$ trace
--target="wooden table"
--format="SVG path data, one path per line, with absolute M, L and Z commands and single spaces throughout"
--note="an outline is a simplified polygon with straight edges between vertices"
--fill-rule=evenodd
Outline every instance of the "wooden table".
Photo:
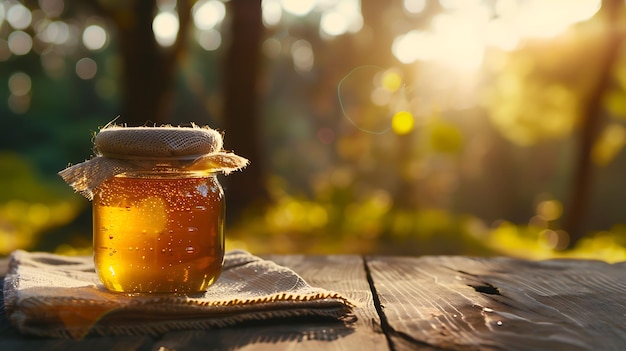
M 348 325 L 337 322 L 299 320 L 252 324 L 224 329 L 171 332 L 160 337 L 89 337 L 79 341 L 24 337 L 9 325 L 3 310 L 0 311 L 0 350 L 206 350 L 520 350 L 626 350 L 626 262 L 614 264 L 584 260 L 555 260 L 535 262 L 504 258 L 475 258 L 452 256 L 409 257 L 311 256 L 268 256 L 278 263 L 291 268 L 313 285 L 340 292 L 358 304 L 355 311 L 358 321 Z M 0 273 L 6 272 L 6 260 Z

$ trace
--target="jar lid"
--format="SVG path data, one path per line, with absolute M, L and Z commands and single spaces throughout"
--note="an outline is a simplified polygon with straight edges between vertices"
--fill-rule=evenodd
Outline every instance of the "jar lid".
M 223 150 L 222 134 L 207 126 L 200 127 L 192 123 L 191 127 L 176 127 L 169 125 L 158 127 L 128 127 L 111 125 L 102 128 L 94 138 L 94 143 L 96 155 L 91 159 L 64 169 L 58 173 L 72 188 L 90 200 L 93 198 L 93 192 L 104 180 L 126 172 L 149 171 L 161 168 L 165 165 L 168 169 L 173 170 L 229 173 L 243 168 L 249 164 L 248 160 L 233 153 Z
M 171 126 L 155 127 L 128 127 L 112 126 L 99 131 L 94 140 L 95 149 L 105 157 L 126 159 L 131 158 L 159 158 L 199 156 L 216 152 L 222 149 L 222 137 L 219 132 L 208 127 L 175 127 Z

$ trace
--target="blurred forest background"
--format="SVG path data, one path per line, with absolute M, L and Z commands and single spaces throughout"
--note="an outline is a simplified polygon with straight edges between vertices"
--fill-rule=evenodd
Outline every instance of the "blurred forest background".
M 506 255 L 536 259 L 555 257 L 581 257 L 615 261 L 626 260 L 626 153 L 626 8 L 622 0 L 89 0 L 0 0 L 0 193 L 0 256 L 19 248 L 81 255 L 91 251 L 91 209 L 89 201 L 74 193 L 55 173 L 92 156 L 92 136 L 111 120 L 130 126 L 197 123 L 225 131 L 225 148 L 252 160 L 251 167 L 221 179 L 227 195 L 227 249 L 244 248 L 254 253 L 321 253 Z

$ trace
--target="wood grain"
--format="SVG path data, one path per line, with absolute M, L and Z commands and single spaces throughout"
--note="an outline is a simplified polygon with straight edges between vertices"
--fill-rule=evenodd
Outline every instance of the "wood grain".
M 336 256 L 278 256 L 271 258 L 276 262 L 292 269 L 312 285 L 338 292 L 350 299 L 356 306 L 355 310 L 356 322 L 349 326 L 354 329 L 354 333 L 345 338 L 342 349 L 353 350 L 355 345 L 359 345 L 360 351 L 375 350 L 388 350 L 388 344 L 386 338 L 381 329 L 380 319 L 374 305 L 372 292 L 367 277 L 362 257 L 353 255 Z
M 153 350 L 165 349 L 206 350 L 354 350 L 357 344 L 359 350 L 388 350 L 388 342 L 380 327 L 380 322 L 373 303 L 373 299 L 364 268 L 363 259 L 358 256 L 312 256 L 290 255 L 267 257 L 277 263 L 290 268 L 300 275 L 311 285 L 339 292 L 357 305 L 355 309 L 356 322 L 347 324 L 335 321 L 292 320 L 252 324 L 219 330 L 176 332 L 168 333 L 153 345 Z
M 383 327 L 390 337 L 393 350 L 406 350 L 420 347 L 455 350 L 624 350 L 626 342 L 626 262 L 611 265 L 597 261 L 557 260 L 534 262 L 503 258 L 429 257 L 414 258 L 402 257 L 369 257 L 366 262 L 382 307 Z

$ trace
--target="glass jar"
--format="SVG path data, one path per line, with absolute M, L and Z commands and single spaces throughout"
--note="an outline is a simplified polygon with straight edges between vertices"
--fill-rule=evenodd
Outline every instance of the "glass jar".
M 109 290 L 128 293 L 195 293 L 205 291 L 220 276 L 224 255 L 224 236 L 223 231 L 225 206 L 223 190 L 215 174 L 206 172 L 186 172 L 170 169 L 122 173 L 106 180 L 95 189 L 93 201 L 93 234 L 95 267 L 102 283 Z

